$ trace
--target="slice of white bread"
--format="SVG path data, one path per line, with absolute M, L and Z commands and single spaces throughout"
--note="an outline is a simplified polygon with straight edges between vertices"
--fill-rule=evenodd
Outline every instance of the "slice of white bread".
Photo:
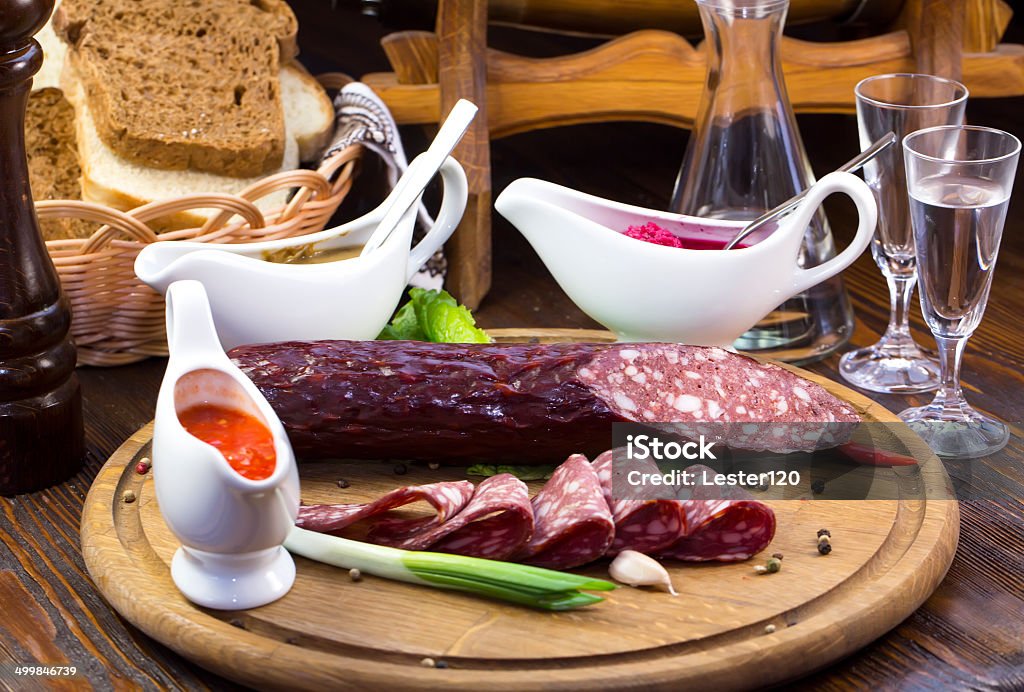
M 48 88 L 60 88 L 61 74 L 67 51 L 67 45 L 57 37 L 52 25 L 52 17 L 36 35 L 35 38 L 43 50 L 44 58 L 42 66 L 33 78 L 32 85 L 32 91 Z
M 298 142 L 300 161 L 311 162 L 317 159 L 331 140 L 335 115 L 333 104 L 323 88 L 315 78 L 309 74 L 301 64 L 293 61 L 284 67 L 280 73 L 281 96 L 285 118 L 286 132 Z

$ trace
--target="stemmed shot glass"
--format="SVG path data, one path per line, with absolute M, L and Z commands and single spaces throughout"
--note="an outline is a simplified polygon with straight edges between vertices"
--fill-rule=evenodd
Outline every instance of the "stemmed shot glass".
M 890 320 L 886 331 L 877 344 L 849 352 L 841 358 L 839 370 L 843 378 L 861 388 L 876 392 L 909 394 L 933 390 L 939 385 L 938 363 L 923 352 L 910 336 L 908 311 L 917 277 L 916 261 L 908 207 L 902 146 L 891 146 L 864 167 L 864 177 L 875 196 L 878 208 L 878 225 L 871 248 L 872 254 L 888 283 L 891 303 Z M 962 124 L 968 91 L 962 84 L 951 80 L 920 74 L 887 74 L 863 79 L 855 88 L 859 137 L 862 150 L 891 131 L 900 139 L 917 130 L 933 126 Z
M 981 321 L 989 295 L 1021 144 L 1015 136 L 995 129 L 969 126 L 947 126 L 922 130 L 908 136 L 903 143 L 914 243 L 917 255 L 922 313 L 938 344 L 941 367 L 941 385 L 933 401 L 926 406 L 908 409 L 898 415 L 941 456 L 959 458 L 980 457 L 1000 450 L 1008 441 L 1008 427 L 1002 422 L 978 412 L 965 401 L 960 385 L 960 364 L 967 340 Z

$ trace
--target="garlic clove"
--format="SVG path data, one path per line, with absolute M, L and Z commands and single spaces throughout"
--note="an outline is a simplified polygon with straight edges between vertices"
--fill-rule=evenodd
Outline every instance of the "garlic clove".
M 667 591 L 674 596 L 678 595 L 674 589 L 668 572 L 661 563 L 645 554 L 631 550 L 624 550 L 617 555 L 609 566 L 609 574 L 615 581 L 635 587 L 640 586 L 658 586 Z

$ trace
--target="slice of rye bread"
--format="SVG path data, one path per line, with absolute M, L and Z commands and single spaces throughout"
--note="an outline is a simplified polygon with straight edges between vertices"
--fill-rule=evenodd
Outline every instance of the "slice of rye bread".
M 82 170 L 82 199 L 126 211 L 150 202 L 176 198 L 189 193 L 223 192 L 235 195 L 265 175 L 244 178 L 225 176 L 196 170 L 172 171 L 143 166 L 125 159 L 106 146 L 99 135 L 80 80 L 76 78 L 73 62 L 65 63 L 61 79 L 64 94 L 74 107 L 79 160 Z M 200 226 L 219 210 L 195 209 L 151 221 L 149 225 L 158 231 L 162 231 Z M 292 170 L 299 166 L 298 145 L 290 135 L 287 139 L 284 160 L 279 170 Z M 288 192 L 282 189 L 256 201 L 257 207 L 266 212 L 285 203 Z
M 299 146 L 300 159 L 304 162 L 315 161 L 329 143 L 332 135 L 335 115 L 332 102 L 319 82 L 297 61 L 293 60 L 280 69 L 279 77 L 286 132 L 295 138 Z M 34 36 L 44 50 L 44 62 L 38 73 L 33 78 L 32 88 L 61 87 L 61 74 L 68 46 L 53 32 L 52 19 Z
M 25 132 L 30 181 L 33 197 L 36 201 L 54 199 L 81 199 L 80 170 L 75 144 L 75 114 L 71 105 L 57 88 L 44 88 L 30 93 L 26 113 Z M 74 218 L 41 219 L 39 224 L 44 240 L 86 238 L 95 230 L 96 225 Z
M 245 178 L 266 173 L 281 166 L 285 137 L 278 73 L 282 57 L 277 36 L 291 35 L 295 19 L 286 3 L 266 0 L 195 0 L 173 4 L 161 0 L 64 0 L 54 19 L 54 30 L 71 46 L 67 56 L 83 83 L 100 138 L 118 155 L 144 166 L 174 170 L 190 169 Z

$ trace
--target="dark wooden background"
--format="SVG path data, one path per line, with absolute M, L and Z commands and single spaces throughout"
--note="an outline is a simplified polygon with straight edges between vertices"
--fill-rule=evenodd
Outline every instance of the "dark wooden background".
M 965 357 L 964 384 L 971 403 L 1012 423 L 1014 438 L 1005 452 L 987 460 L 949 466 L 961 499 L 962 524 L 959 550 L 947 578 L 925 605 L 898 627 L 862 651 L 796 684 L 796 689 L 929 689 L 1024 690 L 1024 445 L 1021 440 L 1024 375 L 1024 204 L 1018 179 L 985 321 L 971 340 Z M 124 439 L 151 418 L 164 361 L 153 359 L 139 364 L 111 369 L 80 368 L 85 404 L 88 456 L 84 469 L 73 480 L 47 491 L 0 500 L 0 664 L 74 664 L 94 688 L 231 687 L 230 683 L 204 672 L 134 629 L 109 608 L 90 581 L 79 548 L 78 523 L 89 483 L 103 463 Z M 493 148 L 495 194 L 516 177 L 529 175 L 554 180 L 595 194 L 645 206 L 665 207 L 688 134 L 668 127 L 638 124 L 607 124 L 525 134 L 497 142 Z M 511 227 L 495 215 L 495 286 L 477 314 L 483 327 L 595 327 L 562 293 L 533 252 Z M 376 42 L 385 31 L 378 23 L 341 8 L 332 12 L 326 0 L 293 3 L 301 21 L 302 60 L 315 72 L 340 68 L 354 75 L 388 68 Z M 858 320 L 851 346 L 871 344 L 885 327 L 889 304 L 884 280 L 867 254 L 844 274 Z M 799 121 L 814 168 L 821 175 L 849 158 L 857 149 L 856 124 L 850 116 L 800 116 Z M 972 122 L 1002 128 L 1024 138 L 1024 98 L 971 101 L 967 115 Z M 494 30 L 491 41 L 499 47 L 544 55 L 576 50 L 589 42 Z M 378 202 L 380 190 L 369 169 L 340 215 L 350 217 Z M 833 228 L 842 245 L 853 233 L 852 205 L 840 199 L 828 205 Z M 923 400 L 914 397 L 880 396 L 876 399 L 895 412 Z M 423 131 L 405 132 L 408 149 L 417 152 L 426 140 Z M 835 355 L 810 368 L 837 379 Z M 915 335 L 922 344 L 933 343 L 914 306 Z M 1018 23 L 1010 33 L 1019 42 L 1024 41 Z M 0 688 L 16 684 L 0 673 Z

